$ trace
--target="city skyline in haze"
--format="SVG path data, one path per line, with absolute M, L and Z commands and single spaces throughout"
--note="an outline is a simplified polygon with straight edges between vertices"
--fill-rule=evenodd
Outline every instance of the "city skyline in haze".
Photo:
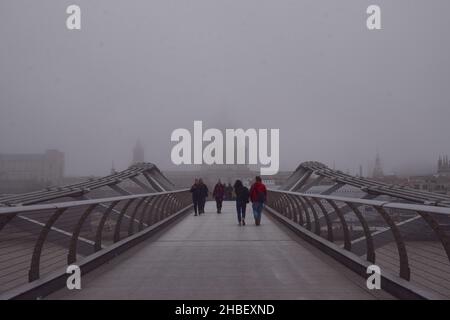
M 132 160 L 132 149 L 139 138 L 145 151 L 146 160 L 165 170 L 177 169 L 170 161 L 170 133 L 177 128 L 191 128 L 194 120 L 202 120 L 207 128 L 280 128 L 280 171 L 293 170 L 303 161 L 314 160 L 357 174 L 361 165 L 366 169 L 373 163 L 378 149 L 386 174 L 409 170 L 434 173 L 439 155 L 450 154 L 448 122 L 450 118 L 450 42 L 446 34 L 450 28 L 449 1 L 437 0 L 431 5 L 425 1 L 376 1 L 382 10 L 383 29 L 369 32 L 365 26 L 366 10 L 371 1 L 335 1 L 245 0 L 237 2 L 196 0 L 190 1 L 137 0 L 132 3 L 121 0 L 77 1 L 83 12 L 83 30 L 71 32 L 65 28 L 66 8 L 72 1 L 51 1 L 27 2 L 25 11 L 23 1 L 5 0 L 0 4 L 0 37 L 4 50 L 0 50 L 0 153 L 40 153 L 48 149 L 57 149 L 65 153 L 67 175 L 104 175 L 110 172 L 112 160 L 118 170 L 126 168 Z

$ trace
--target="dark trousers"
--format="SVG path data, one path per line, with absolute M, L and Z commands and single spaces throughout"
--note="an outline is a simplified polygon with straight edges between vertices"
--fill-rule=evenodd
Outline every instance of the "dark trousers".
M 222 206 L 223 198 L 215 198 L 217 211 L 220 212 L 222 208 Z
M 194 214 L 195 213 L 197 216 L 199 209 L 199 203 L 197 199 L 193 199 Z
M 239 222 L 240 222 L 245 219 L 246 211 L 246 203 L 244 202 L 236 201 L 237 217 Z
M 199 214 L 206 212 L 204 210 L 204 209 L 206 201 L 206 198 L 202 198 L 198 200 L 198 206 Z

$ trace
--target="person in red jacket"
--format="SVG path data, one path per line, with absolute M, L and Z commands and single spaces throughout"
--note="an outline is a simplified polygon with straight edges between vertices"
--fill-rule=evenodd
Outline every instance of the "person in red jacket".
M 255 220 L 255 223 L 258 227 L 260 224 L 262 211 L 267 197 L 267 190 L 265 185 L 263 184 L 260 176 L 256 176 L 255 181 L 255 183 L 251 186 L 250 193 L 250 199 L 252 203 L 252 207 Z
M 220 178 L 215 186 L 213 192 L 213 196 L 216 202 L 217 212 L 218 213 L 220 214 L 221 213 L 223 198 L 224 200 L 225 190 L 225 186 L 222 184 Z

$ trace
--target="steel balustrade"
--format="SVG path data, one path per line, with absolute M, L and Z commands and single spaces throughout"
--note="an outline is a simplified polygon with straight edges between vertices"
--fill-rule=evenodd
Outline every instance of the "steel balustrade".
M 310 161 L 300 164 L 291 176 L 287 180 L 281 189 L 289 191 L 295 191 L 305 193 L 311 188 L 322 183 L 324 179 L 327 179 L 335 184 L 321 194 L 328 195 L 347 185 L 357 188 L 362 192 L 366 194 L 366 198 L 381 196 L 388 196 L 415 203 L 419 203 L 427 205 L 433 205 L 446 207 L 450 207 L 450 195 L 433 193 L 409 188 L 404 186 L 394 185 L 361 177 L 355 177 L 336 170 L 334 170 L 319 162 Z
M 175 218 L 192 207 L 189 189 L 173 190 L 173 186 L 154 165 L 142 163 L 132 166 L 126 170 L 109 176 L 67 186 L 51 188 L 21 195 L 13 195 L 0 199 L 0 293 L 28 282 L 34 283 L 58 268 L 88 260 L 91 256 L 104 255 L 116 244 L 121 245 L 165 222 Z M 329 168 L 319 162 L 305 162 L 300 165 L 280 190 L 268 189 L 267 212 L 301 232 L 304 237 L 321 241 L 319 248 L 336 258 L 335 252 L 359 262 L 373 264 L 386 264 L 391 270 L 395 268 L 395 277 L 408 283 L 415 282 L 415 267 L 429 263 L 412 251 L 411 242 L 425 235 L 424 229 L 414 234 L 413 228 L 425 226 L 439 247 L 439 255 L 434 248 L 432 253 L 438 262 L 441 273 L 450 284 L 450 197 L 388 184 L 359 177 L 354 177 Z M 362 198 L 340 197 L 332 194 L 347 185 L 358 188 L 363 194 Z M 120 195 L 96 199 L 88 198 L 92 190 L 107 187 Z M 132 194 L 120 184 L 126 181 L 144 190 L 142 194 Z M 320 194 L 309 192 L 311 188 L 328 181 L 327 189 Z M 417 274 L 432 287 L 439 281 L 426 274 Z M 61 198 L 73 198 L 77 201 L 48 203 Z M 442 267 L 441 250 L 446 266 Z M 450 298 L 450 288 L 447 293 Z
M 187 205 L 189 197 L 177 191 L 172 193 L 164 193 L 174 190 L 174 186 L 153 163 L 138 163 L 121 172 L 115 172 L 110 175 L 60 187 L 50 187 L 43 190 L 17 195 L 11 195 L 0 198 L 0 208 L 3 212 L 0 216 L 0 292 L 21 284 L 26 277 L 31 281 L 40 278 L 43 268 L 45 273 L 64 263 L 75 263 L 79 257 L 85 257 L 95 252 L 101 252 L 104 247 L 145 230 L 177 212 L 180 208 Z M 47 204 L 57 201 L 49 206 L 35 207 L 39 204 Z M 134 195 L 138 194 L 138 198 L 121 198 Z
M 141 188 L 146 192 L 157 192 L 173 190 L 173 185 L 161 172 L 154 164 L 148 163 L 139 163 L 131 166 L 126 170 L 103 177 L 69 185 L 58 187 L 60 186 L 51 187 L 41 190 L 24 194 L 12 195 L 0 198 L 0 206 L 5 206 L 28 205 L 40 203 L 65 197 L 79 197 L 90 193 L 91 191 L 105 187 L 108 187 L 122 195 L 130 193 L 120 188 L 118 185 L 124 182 L 128 181 L 132 182 Z M 148 186 L 137 178 L 142 175 L 148 183 Z
M 65 263 L 58 263 L 50 267 L 51 271 L 59 267 L 76 263 L 81 259 L 88 257 L 89 253 L 80 255 L 79 251 L 80 243 L 88 244 L 91 248 L 90 253 L 98 252 L 147 228 L 174 215 L 184 212 L 192 206 L 190 193 L 188 189 L 150 193 L 106 198 L 24 206 L 0 208 L 0 292 L 4 291 L 21 283 L 34 281 L 42 277 L 42 267 L 48 274 L 49 268 L 48 261 L 65 255 Z M 14 224 L 15 219 L 22 217 L 33 217 L 42 222 L 40 226 L 34 226 L 33 229 L 21 230 Z M 70 241 L 62 241 L 57 239 L 52 235 L 53 239 L 49 239 L 49 234 L 56 229 L 61 230 L 59 223 L 64 224 L 65 233 L 69 235 Z M 17 249 L 20 242 L 21 237 L 25 232 L 34 235 L 35 240 L 30 243 L 22 243 L 30 247 L 25 250 Z M 88 221 L 92 222 L 94 213 L 101 216 L 100 221 L 92 231 L 89 227 Z M 110 237 L 105 234 L 107 224 L 113 224 L 112 233 Z M 50 246 L 54 249 L 49 253 L 44 253 L 45 246 Z M 107 205 L 107 209 L 102 211 L 96 210 L 102 205 Z M 119 214 L 112 214 L 114 208 L 118 208 Z M 24 251 L 17 256 L 16 251 Z
M 392 257 L 392 261 L 398 261 L 397 272 L 398 277 L 407 281 L 411 281 L 411 261 L 405 235 L 409 238 L 414 238 L 415 234 L 406 234 L 401 232 L 402 220 L 399 218 L 400 214 L 409 217 L 413 216 L 423 221 L 430 231 L 441 245 L 447 266 L 447 272 L 450 268 L 450 208 L 442 206 L 432 206 L 428 205 L 375 200 L 318 194 L 269 189 L 266 207 L 268 212 L 284 217 L 293 222 L 306 236 L 310 236 L 311 224 L 315 224 L 314 233 L 330 243 L 338 244 L 344 251 L 352 252 L 352 245 L 364 239 L 365 245 L 365 252 L 355 252 L 355 257 L 371 263 L 377 263 L 376 252 L 379 247 L 374 237 L 389 230 L 391 236 L 390 243 L 394 243 L 397 250 L 397 260 Z M 383 232 L 379 231 L 380 227 L 371 227 L 366 214 L 361 211 L 361 207 L 368 208 L 367 212 L 372 212 L 381 219 L 377 220 L 384 222 Z M 349 215 L 354 215 L 353 222 L 360 224 L 363 239 L 354 235 L 349 225 Z M 450 273 L 447 273 L 445 278 L 450 279 Z M 335 213 L 335 217 L 330 217 L 331 212 Z M 304 213 L 306 223 L 301 218 Z M 311 218 L 308 210 L 313 213 Z M 340 237 L 335 235 L 340 232 Z M 421 260 L 422 264 L 427 262 Z M 416 236 L 420 236 L 419 232 Z

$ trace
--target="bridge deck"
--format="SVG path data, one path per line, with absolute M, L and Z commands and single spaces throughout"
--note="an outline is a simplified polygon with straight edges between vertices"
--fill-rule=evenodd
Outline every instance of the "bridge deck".
M 224 212 L 220 215 L 215 213 L 214 202 L 208 202 L 206 208 L 207 214 L 200 216 L 188 216 L 166 231 L 137 246 L 105 265 L 84 276 L 82 280 L 82 289 L 77 291 L 61 290 L 49 296 L 50 299 L 362 299 L 391 298 L 387 293 L 370 291 L 365 286 L 365 281 L 330 258 L 299 239 L 283 226 L 264 215 L 261 226 L 256 227 L 249 209 L 247 207 L 247 226 L 241 227 L 237 225 L 234 202 L 224 202 Z

